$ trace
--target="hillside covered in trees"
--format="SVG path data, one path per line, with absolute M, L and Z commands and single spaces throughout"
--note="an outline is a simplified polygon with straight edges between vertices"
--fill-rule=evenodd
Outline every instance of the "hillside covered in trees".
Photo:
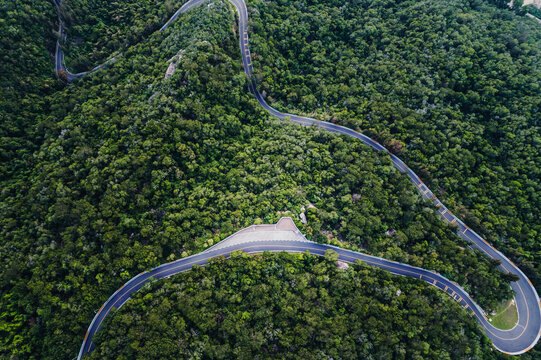
M 539 291 L 541 287 L 541 136 L 539 130 L 541 114 L 541 71 L 538 63 L 541 53 L 541 27 L 535 20 L 522 17 L 479 0 L 425 1 L 399 1 L 389 0 L 344 2 L 331 0 L 313 1 L 266 1 L 252 0 L 248 12 L 254 28 L 250 40 L 256 80 L 270 103 L 279 109 L 306 114 L 342 124 L 370 135 L 403 159 L 453 212 L 517 263 L 533 281 Z
M 1 0 L 4 58 L 1 93 L 0 238 L 0 357 L 12 359 L 72 359 L 96 310 L 108 296 L 132 276 L 162 263 L 198 252 L 240 228 L 256 223 L 272 223 L 285 214 L 297 219 L 302 207 L 307 207 L 307 224 L 298 226 L 312 240 L 346 246 L 439 272 L 462 285 L 487 311 L 512 296 L 506 277 L 485 256 L 468 248 L 437 215 L 435 208 L 423 201 L 406 177 L 392 167 L 389 159 L 354 140 L 270 118 L 247 91 L 247 80 L 242 71 L 234 25 L 235 15 L 226 1 L 216 1 L 186 13 L 167 31 L 140 42 L 148 34 L 139 26 L 130 30 L 131 21 L 113 23 L 110 35 L 98 39 L 99 31 L 75 20 L 90 14 L 75 9 L 99 7 L 98 2 L 66 2 L 74 15 L 69 28 L 70 39 L 86 39 L 83 46 L 66 45 L 66 54 L 74 66 L 86 71 L 84 58 L 105 60 L 107 51 L 116 47 L 123 54 L 114 64 L 70 85 L 55 80 L 52 56 L 55 47 L 56 13 L 52 3 L 23 0 Z M 396 354 L 404 354 L 396 339 L 421 342 L 410 354 L 473 357 L 465 354 L 486 354 L 487 358 L 502 356 L 487 349 L 487 341 L 460 308 L 425 285 L 359 266 L 344 279 L 327 262 L 268 258 L 277 270 L 290 267 L 299 278 L 318 274 L 318 264 L 335 277 L 338 285 L 357 291 L 365 301 L 386 287 L 419 294 L 405 300 L 417 311 L 429 312 L 408 334 L 395 329 L 406 322 L 397 316 L 390 328 L 371 323 L 362 328 L 350 317 L 344 318 L 333 334 L 337 338 L 346 328 L 359 334 L 376 328 L 385 333 Z M 116 6 L 128 19 L 153 20 L 150 30 L 160 26 L 160 20 L 176 9 L 162 3 L 133 1 L 102 6 Z M 337 321 L 348 304 L 325 283 L 312 284 L 311 292 L 329 293 L 323 305 Z M 256 260 L 240 259 L 236 263 L 212 265 L 208 278 L 235 276 Z M 432 171 L 448 171 L 441 178 L 429 172 L 426 180 L 457 183 L 463 171 L 434 161 Z M 430 324 L 445 318 L 453 318 L 453 329 L 467 331 L 472 340 L 456 344 L 458 333 L 446 334 Z M 503 248 L 524 255 L 518 260 L 534 265 L 535 232 L 521 246 Z M 406 312 L 406 305 L 382 296 L 374 299 L 374 305 L 386 318 L 394 315 L 386 306 Z M 159 299 L 168 297 L 176 283 L 202 281 L 200 272 L 167 281 L 162 294 L 150 290 Z M 511 207 L 508 212 L 534 232 L 537 224 L 523 220 L 540 209 L 534 200 L 520 215 Z M 256 285 L 285 280 L 277 275 L 253 272 L 254 288 L 245 288 L 253 296 Z M 416 155 L 432 147 L 419 133 L 410 134 Z M 103 339 L 102 356 L 115 356 L 124 345 Z M 363 354 L 363 340 L 350 340 L 351 354 Z M 314 329 L 320 329 L 327 320 L 319 313 L 311 313 Z M 319 351 L 333 353 L 337 345 L 320 340 Z M 537 186 L 533 164 L 523 186 Z M 198 339 L 186 339 L 186 346 L 170 351 L 192 351 Z M 192 336 L 179 323 L 168 324 L 168 331 L 183 330 L 182 336 Z M 111 12 L 96 12 L 96 22 L 106 24 Z M 168 80 L 163 77 L 171 61 L 176 62 L 176 71 Z M 204 351 L 216 351 L 214 346 L 235 347 L 223 338 Z M 317 112 L 289 99 L 291 109 Z M 284 326 L 305 327 L 307 318 L 297 324 L 282 318 Z M 111 327 L 119 326 L 129 332 L 121 318 L 112 318 Z M 338 108 L 336 121 L 354 121 Z M 374 128 L 387 126 L 384 120 L 374 117 Z M 255 7 L 250 9 L 257 35 L 258 31 Z M 284 292 L 300 299 L 300 294 L 286 287 Z M 286 347 L 277 344 L 276 355 L 284 354 Z M 453 198 L 453 188 L 446 190 L 448 204 Z M 209 297 L 203 305 L 211 307 L 215 298 Z M 431 123 L 416 118 L 418 127 Z M 277 102 L 280 98 L 262 83 Z M 138 311 L 137 302 L 125 311 Z M 372 344 L 384 354 L 383 344 Z M 235 282 L 223 280 L 224 289 Z M 256 34 L 253 43 L 264 44 Z M 478 183 L 481 190 L 486 184 L 490 179 Z M 530 152 L 532 163 L 540 159 Z M 513 18 L 501 22 L 517 24 Z M 257 304 L 243 304 L 255 310 Z
M 64 19 L 67 39 L 61 44 L 67 55 L 66 60 L 66 66 L 73 72 L 79 72 L 86 71 L 103 62 L 133 45 L 145 39 L 161 27 L 185 1 L 171 0 L 154 0 L 150 1 L 130 0 L 113 1 L 105 0 L 92 1 L 84 0 L 61 0 L 60 5 L 60 16 Z
M 225 359 L 382 359 L 497 359 L 499 355 L 493 352 L 474 321 L 452 300 L 435 289 L 407 279 L 394 277 L 387 272 L 360 263 L 345 270 L 339 270 L 331 252 L 324 259 L 314 256 L 266 253 L 260 256 L 237 256 L 228 260 L 219 258 L 211 264 L 154 284 L 144 289 L 106 322 L 96 342 L 97 347 L 89 359 L 117 359 L 121 358 L 170 359 L 192 358 Z

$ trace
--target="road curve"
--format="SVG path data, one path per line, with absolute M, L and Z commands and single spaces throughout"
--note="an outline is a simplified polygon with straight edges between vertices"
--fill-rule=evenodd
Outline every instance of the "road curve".
M 102 321 L 113 307 L 117 308 L 125 302 L 133 292 L 137 291 L 151 278 L 157 279 L 188 270 L 195 264 L 204 264 L 213 257 L 226 256 L 232 251 L 241 250 L 248 252 L 276 251 L 303 252 L 307 250 L 314 254 L 322 255 L 325 250 L 330 248 L 338 252 L 342 260 L 350 262 L 359 259 L 397 274 L 420 278 L 451 294 L 465 309 L 470 309 L 486 332 L 487 337 L 491 339 L 495 348 L 507 354 L 518 355 L 531 349 L 537 342 L 541 334 L 541 310 L 539 297 L 532 283 L 517 266 L 448 210 L 414 172 L 400 159 L 374 140 L 359 132 L 349 128 L 328 122 L 281 112 L 268 105 L 256 88 L 255 81 L 250 80 L 249 89 L 261 106 L 274 116 L 283 120 L 289 120 L 297 124 L 307 126 L 316 126 L 330 132 L 341 134 L 357 139 L 377 151 L 384 151 L 389 155 L 393 164 L 400 172 L 405 173 L 425 199 L 432 202 L 445 222 L 456 225 L 458 235 L 491 258 L 501 261 L 499 267 L 502 271 L 517 274 L 520 280 L 511 283 L 511 288 L 514 290 L 519 319 L 516 326 L 509 330 L 501 330 L 494 327 L 488 322 L 484 313 L 463 289 L 445 278 L 430 271 L 351 251 L 315 243 L 274 242 L 267 244 L 240 244 L 233 247 L 208 251 L 160 266 L 148 272 L 140 274 L 129 281 L 110 297 L 93 319 L 82 344 L 78 359 L 92 350 L 92 337 L 100 327 Z M 252 80 L 252 63 L 248 44 L 247 9 L 244 0 L 229 0 L 237 10 L 239 17 L 239 45 L 246 75 Z M 64 67 L 64 55 L 57 41 L 55 64 L 57 75 L 63 74 L 70 81 L 102 68 L 108 63 L 116 60 L 113 58 L 87 72 L 72 74 Z M 164 31 L 182 13 L 205 2 L 207 0 L 190 0 L 175 13 L 159 31 Z M 65 39 L 65 34 L 59 12 L 59 34 Z M 58 10 L 61 0 L 53 0 Z

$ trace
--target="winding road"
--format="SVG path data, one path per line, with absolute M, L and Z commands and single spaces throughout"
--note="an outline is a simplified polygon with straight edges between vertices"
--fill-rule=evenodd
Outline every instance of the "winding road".
M 113 294 L 96 314 L 86 333 L 77 359 L 93 349 L 92 337 L 99 329 L 103 320 L 113 308 L 119 308 L 129 299 L 130 295 L 137 291 L 151 279 L 158 279 L 189 270 L 194 265 L 204 265 L 209 259 L 221 256 L 228 256 L 233 251 L 240 250 L 250 253 L 257 253 L 265 251 L 309 252 L 316 255 L 322 255 L 328 248 L 336 251 L 342 261 L 353 262 L 358 259 L 396 274 L 408 276 L 421 279 L 449 294 L 477 319 L 496 349 L 507 354 L 517 355 L 530 350 L 537 342 L 541 334 L 541 310 L 539 297 L 531 282 L 517 266 L 448 210 L 414 172 L 405 163 L 374 140 L 350 128 L 311 118 L 281 112 L 268 105 L 256 88 L 254 80 L 248 88 L 262 107 L 275 117 L 306 126 L 316 126 L 330 132 L 341 134 L 357 139 L 377 151 L 384 151 L 389 155 L 394 166 L 407 176 L 425 199 L 432 202 L 445 222 L 456 225 L 458 235 L 491 258 L 500 261 L 499 269 L 518 275 L 519 280 L 510 284 L 514 291 L 519 320 L 515 327 L 509 330 L 501 330 L 492 326 L 481 309 L 461 287 L 442 276 L 431 271 L 348 250 L 309 241 L 289 240 L 260 241 L 256 242 L 247 241 L 226 247 L 208 249 L 204 252 L 163 265 L 134 277 Z M 248 43 L 247 10 L 244 0 L 229 0 L 237 10 L 239 18 L 239 42 L 245 73 L 251 80 L 252 64 Z M 63 75 L 69 81 L 98 70 L 116 59 L 113 58 L 89 71 L 75 74 L 70 73 L 64 65 L 64 56 L 59 42 L 56 44 L 55 68 L 58 76 Z M 190 0 L 177 11 L 159 31 L 164 31 L 182 13 L 207 1 L 208 0 Z M 65 34 L 59 12 L 59 33 L 64 40 Z M 52 0 L 58 9 L 60 5 L 60 0 Z

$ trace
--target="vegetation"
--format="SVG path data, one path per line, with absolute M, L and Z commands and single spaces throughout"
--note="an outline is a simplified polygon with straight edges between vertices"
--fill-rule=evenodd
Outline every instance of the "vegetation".
M 524 6 L 524 0 L 514 0 L 508 2 L 504 0 L 489 0 L 489 3 L 493 4 L 502 9 L 509 11 L 514 11 L 518 15 L 525 15 L 528 13 L 533 15 L 539 18 L 541 14 L 541 10 L 535 6 L 536 5 L 531 4 Z
M 516 303 L 512 300 L 502 302 L 494 311 L 492 315 L 488 317 L 492 325 L 500 329 L 505 329 L 503 330 L 511 329 L 517 324 L 518 320 L 518 313 Z
M 539 19 L 541 19 L 541 9 L 532 4 L 527 4 L 529 5 L 524 6 L 524 11 L 531 14 Z
M 67 41 L 62 43 L 66 58 L 66 67 L 73 72 L 79 72 L 86 71 L 107 60 L 120 51 L 145 39 L 162 26 L 185 1 L 175 0 L 147 0 L 143 1 L 137 0 L 118 0 L 114 1 L 104 0 L 95 1 L 81 0 L 61 0 L 61 15 L 65 23 L 65 30 L 68 36 Z
M 221 0 L 182 15 L 172 28 L 134 46 L 119 33 L 129 22 L 122 22 L 101 42 L 92 36 L 103 31 L 69 24 L 70 39 L 85 38 L 85 45 L 67 49 L 75 64 L 84 52 L 100 59 L 115 41 L 125 44 L 124 55 L 110 67 L 67 86 L 55 80 L 52 58 L 55 46 L 56 14 L 52 3 L 29 0 L 0 0 L 3 55 L 1 83 L 0 175 L 0 359 L 72 359 L 96 310 L 114 290 L 134 275 L 162 263 L 200 251 L 234 231 L 254 223 L 273 223 L 286 212 L 297 219 L 303 205 L 307 208 L 308 223 L 298 227 L 312 239 L 347 246 L 435 270 L 464 286 L 476 301 L 488 311 L 512 296 L 506 277 L 484 255 L 471 251 L 420 197 L 407 178 L 392 167 L 388 158 L 351 139 L 270 119 L 247 90 L 247 80 L 242 72 L 238 41 L 231 28 L 235 18 L 229 5 Z M 469 342 L 452 343 L 461 330 L 472 331 L 464 312 L 421 283 L 365 270 L 372 282 L 416 290 L 420 295 L 393 305 L 393 309 L 409 302 L 429 313 L 429 319 L 453 319 L 457 334 L 411 334 L 423 347 L 410 350 L 433 356 L 439 348 L 442 354 L 485 353 L 487 339 L 475 333 Z M 128 16 L 161 16 L 163 10 L 152 10 L 154 2 L 102 3 L 119 8 Z M 534 201 L 524 205 L 524 219 L 538 211 L 535 199 L 538 184 L 525 181 L 522 194 L 512 187 L 514 198 L 531 196 Z M 387 339 L 398 355 L 404 353 L 395 340 L 410 336 L 391 327 L 368 324 L 364 331 L 377 328 Z M 534 246 L 525 241 L 519 248 L 523 268 L 535 263 Z M 520 164 L 538 161 L 525 144 L 523 154 L 510 154 Z M 455 184 L 457 174 L 446 166 L 443 177 L 431 180 Z M 517 224 L 525 235 L 538 230 L 532 221 Z M 403 149 L 418 155 L 435 144 L 414 142 L 418 149 Z M 176 72 L 166 80 L 163 75 L 171 62 L 176 62 Z M 435 324 L 412 317 L 416 329 Z M 537 170 L 530 164 L 523 176 L 535 178 Z M 140 27 L 130 30 L 138 39 L 145 34 Z M 342 301 L 334 292 L 326 306 Z M 315 271 L 292 261 L 303 273 Z M 501 181 L 484 179 L 478 185 L 482 195 L 487 181 Z M 91 9 L 95 2 L 80 2 L 81 7 Z M 361 345 L 350 343 L 352 351 L 362 352 Z M 319 349 L 333 349 L 321 340 Z M 431 172 L 441 164 L 439 160 L 430 165 Z M 496 226 L 506 228 L 512 225 L 495 221 Z M 532 130 L 524 124 L 524 137 Z M 382 317 L 393 314 L 382 308 Z M 428 122 L 417 123 L 422 130 Z M 392 324 L 403 324 L 398 317 Z M 381 342 L 377 351 L 385 352 Z
M 358 129 L 375 138 L 403 159 L 453 212 L 500 250 L 511 257 L 541 292 L 541 208 L 540 204 L 541 184 L 541 138 L 539 130 L 541 73 L 538 60 L 541 55 L 541 27 L 534 21 L 476 0 L 428 1 L 397 1 L 391 0 L 342 2 L 333 0 L 269 2 L 254 0 L 249 3 L 249 15 L 252 25 L 250 41 L 256 80 L 270 103 L 280 109 L 312 115 Z
M 114 316 L 108 317 L 96 340 L 96 349 L 88 359 L 166 359 L 185 358 L 230 359 L 328 359 L 469 359 L 473 358 L 496 359 L 499 355 L 491 350 L 475 320 L 467 315 L 458 304 L 442 293 L 417 281 L 392 276 L 387 272 L 359 263 L 344 271 L 338 269 L 332 255 L 322 259 L 314 256 L 265 253 L 261 256 L 238 256 L 229 260 L 219 259 L 206 266 L 153 284 L 134 296 Z
M 0 181 L 4 182 L 14 178 L 16 173 L 28 171 L 33 151 L 38 148 L 41 134 L 36 130 L 37 118 L 48 112 L 42 98 L 60 88 L 59 84 L 54 77 L 54 70 L 49 52 L 54 48 L 54 40 L 51 36 L 51 30 L 54 25 L 55 13 L 52 3 L 47 1 L 39 2 L 28 0 L 0 0 L 0 32 L 4 35 L 0 37 Z

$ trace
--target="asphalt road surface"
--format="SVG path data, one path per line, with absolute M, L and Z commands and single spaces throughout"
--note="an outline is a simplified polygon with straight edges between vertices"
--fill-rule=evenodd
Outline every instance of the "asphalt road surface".
M 511 284 L 515 297 L 519 318 L 517 325 L 512 330 L 499 330 L 489 323 L 483 312 L 464 290 L 457 285 L 443 277 L 430 271 L 322 244 L 290 241 L 251 244 L 247 243 L 228 248 L 205 252 L 160 266 L 148 272 L 143 273 L 132 279 L 110 297 L 94 318 L 85 336 L 78 358 L 92 350 L 92 338 L 111 309 L 120 307 L 132 293 L 137 291 L 151 278 L 158 279 L 188 270 L 195 264 L 203 265 L 211 258 L 218 256 L 227 256 L 231 251 L 240 250 L 248 252 L 276 251 L 299 252 L 309 251 L 313 254 L 322 255 L 325 250 L 331 248 L 339 253 L 341 260 L 351 262 L 358 258 L 369 264 L 388 270 L 393 273 L 422 279 L 448 293 L 466 309 L 471 311 L 492 341 L 495 348 L 502 352 L 510 354 L 521 354 L 531 349 L 537 342 L 541 333 L 541 310 L 539 297 L 531 282 L 518 267 L 449 211 L 420 179 L 405 163 L 374 140 L 350 128 L 314 119 L 281 112 L 269 106 L 257 90 L 253 81 L 248 88 L 262 107 L 277 118 L 306 126 L 316 126 L 327 131 L 355 138 L 377 151 L 384 151 L 389 155 L 394 166 L 401 172 L 406 174 L 425 199 L 431 201 L 437 208 L 443 220 L 451 224 L 456 224 L 458 235 L 488 256 L 501 262 L 500 270 L 518 275 L 519 280 Z M 252 64 L 249 47 L 247 23 L 248 14 L 244 0 L 229 0 L 237 10 L 239 17 L 239 45 L 246 75 L 251 79 L 252 71 Z M 103 68 L 106 64 L 116 59 L 111 59 L 89 71 L 75 74 L 70 73 L 64 65 L 64 56 L 57 42 L 55 63 L 56 75 L 63 75 L 70 81 Z M 164 31 L 184 12 L 203 3 L 208 0 L 191 0 L 182 6 L 159 31 Z M 64 39 L 65 33 L 59 15 L 59 32 Z M 60 0 L 53 0 L 58 8 Z

